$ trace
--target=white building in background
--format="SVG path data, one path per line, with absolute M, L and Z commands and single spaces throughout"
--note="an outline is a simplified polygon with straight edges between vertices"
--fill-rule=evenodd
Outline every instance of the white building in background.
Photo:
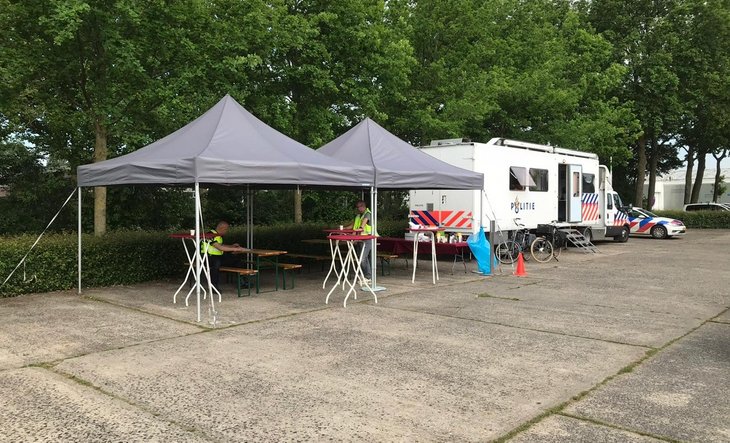
M 655 189 L 653 210 L 671 210 L 682 209 L 684 205 L 684 201 L 685 179 L 686 169 L 675 170 L 665 176 L 657 177 Z M 698 202 L 712 202 L 713 192 L 713 187 L 715 176 L 715 169 L 705 169 L 699 196 Z M 718 197 L 718 202 L 725 203 L 730 203 L 730 168 L 722 168 L 721 173 L 724 177 L 725 192 Z M 644 184 L 644 196 L 648 191 L 648 175 Z

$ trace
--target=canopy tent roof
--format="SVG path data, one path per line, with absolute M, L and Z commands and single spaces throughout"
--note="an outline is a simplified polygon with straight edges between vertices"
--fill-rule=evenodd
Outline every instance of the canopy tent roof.
M 149 145 L 129 154 L 101 162 L 79 166 L 77 173 L 78 187 L 93 186 L 156 184 L 179 185 L 198 183 L 231 185 L 245 184 L 276 187 L 286 185 L 341 187 L 371 187 L 372 175 L 367 168 L 326 156 L 292 139 L 270 127 L 251 114 L 227 94 L 214 106 L 198 118 L 175 132 Z
M 370 172 L 375 187 L 382 189 L 482 189 L 484 185 L 483 174 L 456 167 L 420 151 L 389 132 L 367 117 L 348 131 L 320 148 L 317 151 L 336 159 L 367 167 Z

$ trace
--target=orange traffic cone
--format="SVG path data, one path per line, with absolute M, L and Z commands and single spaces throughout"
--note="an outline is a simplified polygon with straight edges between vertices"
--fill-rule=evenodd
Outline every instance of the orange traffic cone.
M 516 270 L 514 274 L 514 275 L 519 276 L 527 276 L 527 275 L 524 264 L 524 260 L 522 252 L 519 252 L 518 257 Z

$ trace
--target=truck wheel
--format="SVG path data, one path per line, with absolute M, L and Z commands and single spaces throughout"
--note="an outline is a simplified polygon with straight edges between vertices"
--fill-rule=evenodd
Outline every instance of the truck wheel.
M 667 230 L 664 226 L 658 225 L 657 225 L 652 228 L 651 233 L 652 237 L 658 239 L 662 239 L 667 238 Z
M 592 230 L 590 227 L 586 227 L 583 231 L 582 233 L 586 240 L 590 243 L 594 242 L 593 241 L 593 237 Z
M 614 241 L 619 242 L 627 242 L 629 237 L 629 227 L 627 226 L 623 226 L 621 230 L 619 235 L 614 237 Z

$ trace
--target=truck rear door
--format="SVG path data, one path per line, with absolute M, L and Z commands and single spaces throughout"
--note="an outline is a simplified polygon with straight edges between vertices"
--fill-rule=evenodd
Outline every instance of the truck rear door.
M 566 168 L 567 178 L 566 176 L 567 192 L 568 219 L 567 221 L 571 223 L 580 223 L 582 219 L 581 190 L 582 176 L 582 165 L 571 165 Z

